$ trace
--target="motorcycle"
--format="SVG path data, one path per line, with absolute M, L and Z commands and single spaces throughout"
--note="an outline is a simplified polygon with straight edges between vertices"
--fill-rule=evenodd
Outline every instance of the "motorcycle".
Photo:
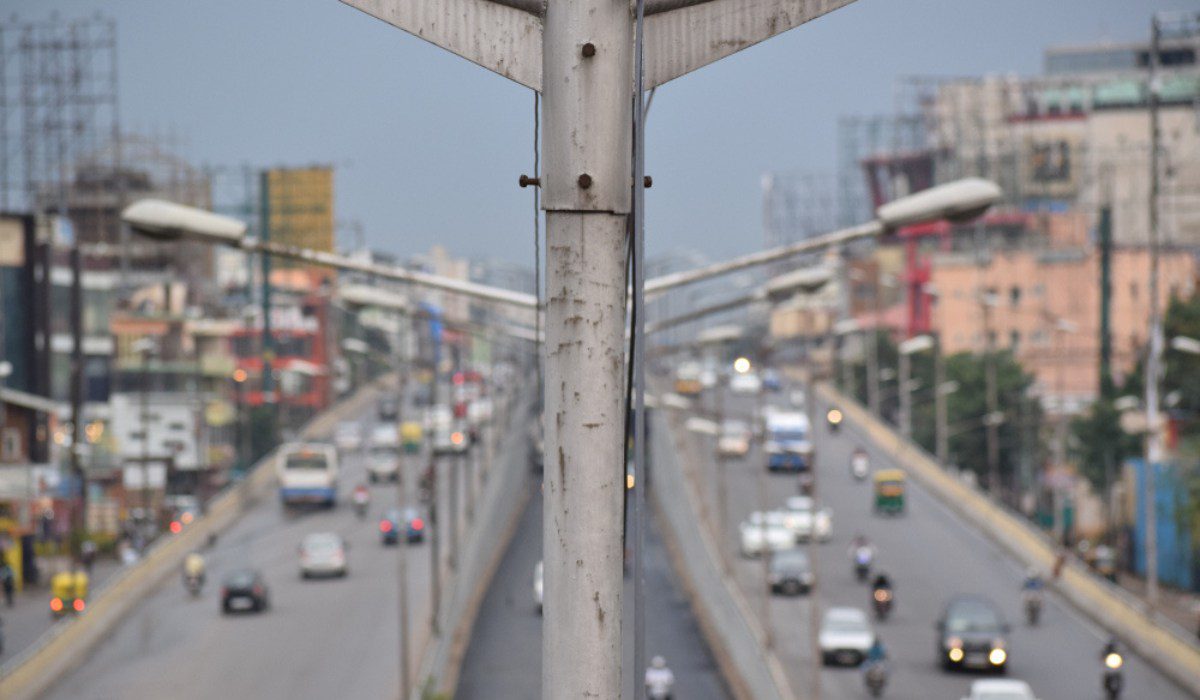
M 198 597 L 201 593 L 204 582 L 204 575 L 184 575 L 184 583 L 185 587 L 191 596 Z
M 1123 657 L 1117 650 L 1110 650 L 1105 654 L 1104 661 L 1105 668 L 1103 678 L 1103 686 L 1108 700 L 1117 700 L 1123 688 L 1123 675 L 1121 669 L 1123 665 Z
M 882 661 L 869 664 L 864 673 L 864 681 L 869 693 L 873 697 L 880 697 L 882 694 L 887 681 L 887 672 Z
M 870 567 L 872 556 L 868 547 L 861 547 L 854 553 L 854 567 L 856 578 L 859 582 L 865 582 L 870 572 Z
M 1039 622 L 1042 606 L 1042 597 L 1040 593 L 1035 591 L 1027 591 L 1024 595 L 1024 603 L 1025 613 L 1027 621 L 1030 626 L 1037 626 Z
M 893 604 L 894 596 L 893 592 L 889 589 L 885 588 L 876 588 L 872 595 L 874 611 L 878 620 L 882 621 L 886 619 L 890 613 Z
M 361 519 L 366 517 L 369 501 L 369 493 L 364 489 L 360 488 L 355 490 L 353 497 L 353 501 L 355 513 Z
M 852 475 L 856 480 L 861 481 L 866 478 L 869 472 L 869 458 L 865 452 L 856 451 L 851 457 L 851 461 L 850 466 Z
M 843 420 L 843 414 L 838 408 L 831 408 L 827 413 L 826 417 L 830 432 L 837 433 Z

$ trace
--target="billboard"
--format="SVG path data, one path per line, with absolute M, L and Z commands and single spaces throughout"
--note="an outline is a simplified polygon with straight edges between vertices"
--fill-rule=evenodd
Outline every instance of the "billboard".
M 1026 138 L 1024 158 L 1024 190 L 1027 196 L 1058 198 L 1072 197 L 1077 193 L 1080 168 L 1080 139 L 1077 133 L 1061 132 L 1032 135 Z
M 334 247 L 333 172 L 330 166 L 313 166 L 301 168 L 280 168 L 268 170 L 263 174 L 263 191 L 264 219 L 270 241 L 331 253 Z M 278 267 L 293 267 L 299 264 L 276 261 Z

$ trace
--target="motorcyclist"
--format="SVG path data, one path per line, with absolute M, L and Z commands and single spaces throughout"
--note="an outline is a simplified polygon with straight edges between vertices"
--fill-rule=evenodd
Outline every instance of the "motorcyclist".
M 849 551 L 849 555 L 857 564 L 869 566 L 873 560 L 875 552 L 873 547 L 864 535 L 858 533 L 852 541 Z
M 364 484 L 360 484 L 354 488 L 352 499 L 356 510 L 360 516 L 364 514 L 369 503 L 370 497 L 370 492 Z
M 192 552 L 187 555 L 184 561 L 184 577 L 189 580 L 194 580 L 202 583 L 205 577 L 206 564 L 202 555 L 197 552 Z
M 853 475 L 860 478 L 865 477 L 869 467 L 869 457 L 865 450 L 858 446 L 851 454 L 850 464 Z
M 866 660 L 868 664 L 879 663 L 885 662 L 887 657 L 886 648 L 880 637 L 876 636 L 871 646 L 868 651 Z
M 652 700 L 670 700 L 674 681 L 674 675 L 667 666 L 665 659 L 661 656 L 654 656 L 651 662 L 651 666 L 646 669 L 644 681 L 648 697 Z
M 877 635 L 868 651 L 866 658 L 862 666 L 863 672 L 863 678 L 872 696 L 878 697 L 882 692 L 887 680 L 886 647 Z
M 1110 637 L 1103 648 L 1101 654 L 1101 659 L 1103 666 L 1103 686 L 1108 698 L 1113 699 L 1118 698 L 1123 688 L 1123 677 L 1121 669 L 1123 665 L 1123 656 L 1119 649 L 1118 643 L 1115 637 Z
M 874 579 L 872 587 L 873 590 L 892 590 L 892 585 L 890 579 L 886 574 L 881 572 Z
M 1022 587 L 1023 592 L 1030 593 L 1036 593 L 1040 594 L 1044 587 L 1045 583 L 1039 571 L 1035 568 L 1030 567 L 1027 571 Z

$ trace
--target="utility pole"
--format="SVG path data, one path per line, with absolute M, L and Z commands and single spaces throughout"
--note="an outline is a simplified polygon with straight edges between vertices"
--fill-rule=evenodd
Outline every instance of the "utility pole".
M 275 349 L 271 319 L 272 297 L 271 273 L 272 267 L 271 254 L 260 253 L 262 333 L 262 342 L 261 405 L 268 410 L 269 430 L 268 450 L 277 442 L 279 409 L 275 393 L 273 366 L 275 355 Z M 261 241 L 270 242 L 271 222 L 271 207 L 269 181 L 269 172 L 264 170 L 260 175 L 260 196 L 261 200 L 260 229 Z
M 407 700 L 411 687 L 410 664 L 410 640 L 408 598 L 407 523 L 407 506 L 405 458 L 403 452 L 404 437 L 402 429 L 407 381 L 407 375 L 403 355 L 403 342 L 399 339 L 395 357 L 398 386 L 397 393 L 397 417 L 396 421 L 397 443 L 400 448 L 396 457 L 400 461 L 396 483 L 397 506 L 401 515 L 397 523 L 398 533 L 398 544 L 397 563 L 398 569 L 399 661 L 400 689 L 399 700 Z
M 1145 476 L 1146 539 L 1145 543 L 1147 588 L 1147 602 L 1152 615 L 1157 606 L 1159 594 L 1157 525 L 1157 467 L 1162 458 L 1159 410 L 1159 391 L 1161 379 L 1162 325 L 1159 295 L 1160 239 L 1158 206 L 1160 182 L 1159 163 L 1160 133 L 1159 113 L 1160 87 L 1160 51 L 1161 25 L 1157 15 L 1152 15 L 1149 73 L 1150 164 L 1149 218 L 1150 278 L 1149 282 L 1150 324 L 1149 350 L 1146 364 L 1145 403 L 1147 430 L 1145 445 Z
M 645 8 L 646 69 L 634 71 L 635 29 L 641 25 L 630 3 L 602 0 L 342 0 L 348 4 L 542 94 L 544 170 L 523 181 L 542 188 L 547 250 L 544 411 L 546 418 L 543 534 L 545 599 L 542 676 L 543 697 L 621 697 L 621 592 L 623 580 L 622 521 L 624 442 L 626 266 L 633 192 L 640 198 L 644 182 L 633 176 L 633 116 L 643 103 L 637 81 L 648 90 L 838 8 L 853 0 L 746 3 L 742 0 L 668 2 Z
M 935 455 L 939 466 L 945 468 L 948 462 L 948 435 L 947 398 L 948 394 L 945 377 L 945 364 L 942 352 L 941 332 L 932 333 L 935 342 L 934 347 L 934 354 L 935 434 Z
M 994 292 L 986 289 L 981 297 L 981 304 L 984 322 L 985 350 L 985 387 L 987 414 L 985 418 L 986 436 L 986 449 L 988 473 L 988 490 L 993 499 L 1001 496 L 999 448 L 998 392 L 995 359 L 995 339 L 992 324 L 992 311 L 996 301 Z
M 911 439 L 912 433 L 911 361 L 910 353 L 900 350 L 899 354 L 899 378 L 898 382 L 899 402 L 899 419 L 901 434 L 906 438 Z
M 74 525 L 78 532 L 87 533 L 87 481 L 81 458 L 81 440 L 84 435 L 82 427 L 84 395 L 83 311 L 82 272 L 82 255 L 77 231 L 70 253 L 71 282 L 70 297 L 70 324 L 72 336 L 72 345 L 70 369 L 71 437 L 70 466 L 72 474 L 77 482 L 78 492 L 77 521 Z
M 430 589 L 431 601 L 430 605 L 431 615 L 430 627 L 433 634 L 440 634 L 441 576 L 441 536 L 438 515 L 438 464 L 439 460 L 432 456 L 427 468 L 430 476 L 429 483 L 429 503 L 431 574 L 431 582 Z M 435 374 L 435 394 L 436 392 L 436 372 Z

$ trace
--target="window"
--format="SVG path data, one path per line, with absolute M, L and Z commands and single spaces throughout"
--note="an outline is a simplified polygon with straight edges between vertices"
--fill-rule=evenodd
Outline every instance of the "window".
M 168 424 L 168 429 L 175 431 L 184 431 L 187 429 L 185 423 L 177 421 Z
M 1019 305 L 1021 297 L 1021 290 L 1019 286 L 1013 286 L 1010 290 L 1010 301 L 1011 305 L 1015 307 Z
M 1138 286 L 1137 282 L 1131 282 L 1129 287 L 1130 291 L 1130 296 L 1133 301 L 1138 301 Z
M 1015 353 L 1018 349 L 1020 344 L 1021 336 L 1020 332 L 1016 330 L 1011 330 L 1009 336 L 1009 342 L 1011 350 Z

